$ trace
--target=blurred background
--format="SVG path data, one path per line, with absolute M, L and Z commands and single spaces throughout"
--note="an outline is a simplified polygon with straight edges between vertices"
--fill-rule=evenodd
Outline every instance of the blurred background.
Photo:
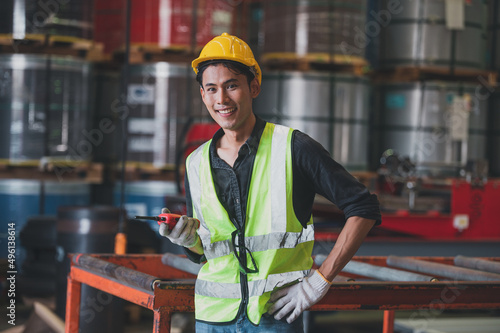
M 3 215 L 0 226 L 1 304 L 7 304 L 7 271 L 16 271 L 16 296 L 19 318 L 26 320 L 26 332 L 37 332 L 28 319 L 37 300 L 64 320 L 69 253 L 182 253 L 166 239 L 157 236 L 157 222 L 132 219 L 137 215 L 158 215 L 163 206 L 178 214 L 186 213 L 183 192 L 184 164 L 186 156 L 218 130 L 202 103 L 190 63 L 208 41 L 226 31 L 248 41 L 263 71 L 262 92 L 254 102 L 254 112 L 262 118 L 301 130 L 320 142 L 332 156 L 379 197 L 383 214 L 383 225 L 372 231 L 358 255 L 450 256 L 460 254 L 483 257 L 500 256 L 500 92 L 497 81 L 500 70 L 500 2 L 491 0 L 314 0 L 1 0 L 0 11 L 0 207 Z M 84 289 L 82 300 L 99 299 L 103 309 L 81 332 L 129 332 L 147 316 L 139 308 L 89 287 Z M 343 214 L 335 205 L 318 196 L 315 202 L 316 240 L 314 254 L 328 254 L 343 224 Z M 338 333 L 345 321 L 348 327 L 361 320 L 356 316 L 337 321 Z M 11 232 L 15 230 L 15 263 L 8 250 Z M 178 318 L 178 331 L 189 331 L 188 319 Z M 382 318 L 376 317 L 367 324 L 377 328 Z M 82 314 L 91 305 L 82 303 Z

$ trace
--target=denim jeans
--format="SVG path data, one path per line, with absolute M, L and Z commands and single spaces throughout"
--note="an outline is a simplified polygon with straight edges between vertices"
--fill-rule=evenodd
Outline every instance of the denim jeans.
M 243 313 L 233 322 L 228 324 L 220 325 L 209 324 L 200 322 L 196 322 L 196 333 L 250 333 L 254 332 L 265 333 L 304 333 L 303 320 L 303 315 L 301 314 L 293 323 L 289 324 L 287 323 L 285 318 L 278 321 L 272 316 L 265 314 L 262 317 L 258 327 L 256 326 L 249 321 L 245 313 Z

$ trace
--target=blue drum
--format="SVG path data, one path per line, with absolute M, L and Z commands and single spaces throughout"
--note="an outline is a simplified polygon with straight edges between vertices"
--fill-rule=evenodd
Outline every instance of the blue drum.
M 20 242 L 19 235 L 22 229 L 30 217 L 40 215 L 56 215 L 58 207 L 68 205 L 89 205 L 90 185 L 82 182 L 44 182 L 37 180 L 19 180 L 11 179 L 9 180 L 0 180 L 0 209 L 4 217 L 4 222 L 0 224 L 0 258 L 7 258 L 8 252 L 7 239 L 8 241 L 8 228 L 11 223 L 15 226 L 16 238 L 16 265 L 19 272 L 24 256 Z
M 133 218 L 138 215 L 147 215 L 151 216 L 160 214 L 163 207 L 166 207 L 166 197 L 176 195 L 177 193 L 177 188 L 174 181 L 137 181 L 135 182 L 127 182 L 125 185 L 125 201 L 124 208 L 126 209 L 128 218 Z M 117 207 L 120 203 L 121 184 L 118 183 L 115 187 L 114 194 L 114 202 Z M 156 221 L 147 221 L 151 228 L 157 233 L 159 227 Z

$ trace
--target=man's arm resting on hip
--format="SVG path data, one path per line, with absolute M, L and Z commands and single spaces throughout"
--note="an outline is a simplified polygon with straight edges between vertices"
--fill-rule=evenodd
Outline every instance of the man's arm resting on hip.
M 333 248 L 319 269 L 320 273 L 329 281 L 333 281 L 336 276 L 352 258 L 361 245 L 367 234 L 375 224 L 375 220 L 371 220 L 356 216 L 348 218 Z

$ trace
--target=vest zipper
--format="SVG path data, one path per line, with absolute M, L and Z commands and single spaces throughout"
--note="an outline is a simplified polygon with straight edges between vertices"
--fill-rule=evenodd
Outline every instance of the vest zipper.
M 245 311 L 248 304 L 249 299 L 248 282 L 247 275 L 240 272 L 240 283 L 242 298 L 238 312 L 236 317 L 238 317 Z M 238 240 L 241 244 L 245 244 L 244 230 L 241 230 L 238 226 L 236 219 L 232 218 L 233 223 L 238 230 Z M 246 249 L 244 246 L 239 248 L 241 249 L 239 254 L 243 265 L 247 265 Z

